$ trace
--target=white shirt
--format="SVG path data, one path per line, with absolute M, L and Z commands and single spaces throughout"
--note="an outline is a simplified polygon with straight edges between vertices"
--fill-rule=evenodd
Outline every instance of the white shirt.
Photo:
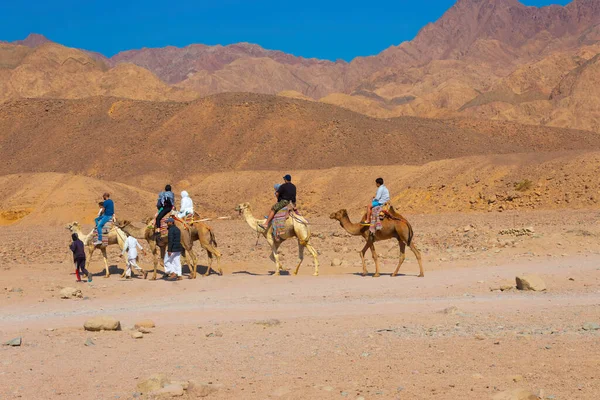
M 130 236 L 126 239 L 123 251 L 124 254 L 127 250 L 128 255 L 128 259 L 136 259 L 138 255 L 138 253 L 137 249 L 143 249 L 142 247 L 137 240 L 137 239 L 132 236 Z
M 182 191 L 181 194 L 182 195 L 180 212 L 177 215 L 181 218 L 189 214 L 193 214 L 194 212 L 193 202 L 189 195 L 186 191 Z
M 390 201 L 390 197 L 389 190 L 384 186 L 386 185 L 382 185 L 380 186 L 379 186 L 376 193 L 375 200 L 379 202 L 381 204 L 385 204 L 385 203 Z

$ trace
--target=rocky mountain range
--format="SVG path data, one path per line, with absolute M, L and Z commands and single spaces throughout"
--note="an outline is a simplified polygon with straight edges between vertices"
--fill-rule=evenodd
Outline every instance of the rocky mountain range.
M 24 97 L 75 98 L 106 95 L 141 100 L 184 101 L 221 92 L 250 92 L 281 95 L 333 104 L 375 117 L 417 116 L 434 118 L 469 117 L 515 121 L 523 123 L 600 131 L 600 97 L 595 89 L 600 77 L 597 65 L 600 52 L 600 2 L 593 0 L 574 0 L 566 6 L 528 7 L 515 0 L 460 0 L 437 21 L 424 27 L 415 38 L 370 57 L 358 57 L 350 62 L 307 59 L 245 43 L 222 46 L 191 45 L 183 48 L 171 47 L 125 51 L 108 58 L 96 53 L 63 47 L 35 34 L 22 41 L 0 44 L 0 101 Z

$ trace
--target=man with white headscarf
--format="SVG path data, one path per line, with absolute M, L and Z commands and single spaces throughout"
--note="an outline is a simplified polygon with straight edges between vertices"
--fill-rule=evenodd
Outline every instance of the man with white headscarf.
M 181 207 L 179 212 L 178 213 L 178 217 L 180 218 L 184 218 L 188 215 L 193 215 L 194 211 L 193 202 L 189 195 L 187 191 L 182 191 L 181 194 Z

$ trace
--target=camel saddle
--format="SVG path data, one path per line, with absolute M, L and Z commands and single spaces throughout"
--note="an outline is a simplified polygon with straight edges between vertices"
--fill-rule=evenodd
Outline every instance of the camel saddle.
M 160 235 L 162 239 L 168 236 L 168 228 L 166 220 L 169 218 L 173 218 L 174 220 L 183 224 L 185 229 L 189 230 L 190 226 L 192 226 L 194 221 L 194 215 L 189 215 L 184 218 L 179 218 L 175 212 L 171 212 L 171 214 L 168 214 L 160 220 Z
M 102 246 L 108 246 L 108 236 L 110 231 L 113 227 L 113 220 L 109 221 L 103 226 L 102 231 Z M 98 233 L 97 228 L 94 228 L 93 233 L 93 241 L 97 243 L 98 237 Z

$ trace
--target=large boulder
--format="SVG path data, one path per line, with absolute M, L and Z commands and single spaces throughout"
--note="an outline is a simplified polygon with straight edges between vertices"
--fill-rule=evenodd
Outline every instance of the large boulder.
M 536 275 L 524 275 L 522 276 L 517 276 L 516 281 L 517 289 L 521 290 L 532 291 L 546 291 L 546 285 L 544 281 L 540 277 Z
M 75 288 L 69 287 L 64 287 L 60 292 L 60 298 L 63 299 L 70 299 L 75 297 L 80 298 L 84 297 L 83 296 L 81 290 Z
M 105 330 L 112 331 L 120 330 L 120 321 L 112 317 L 108 316 L 98 316 L 87 320 L 84 324 L 84 329 L 88 331 L 101 331 Z
M 136 329 L 145 328 L 155 328 L 155 324 L 152 320 L 146 319 L 144 320 L 143 320 L 136 322 L 134 326 Z

